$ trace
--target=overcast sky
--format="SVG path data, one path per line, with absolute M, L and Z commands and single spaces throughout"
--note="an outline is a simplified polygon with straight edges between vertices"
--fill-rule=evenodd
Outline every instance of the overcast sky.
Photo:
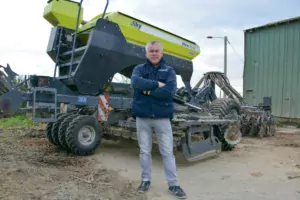
M 205 37 L 209 35 L 216 36 L 222 36 L 227 35 L 236 52 L 228 44 L 228 76 L 233 86 L 240 92 L 242 92 L 243 56 L 243 30 L 249 28 L 262 25 L 271 22 L 285 19 L 295 17 L 299 15 L 300 5 L 300 0 L 243 0 L 212 0 L 208 1 L 198 0 L 191 0 L 187 1 L 179 0 L 111 0 L 107 11 L 120 11 L 150 23 L 174 33 L 194 41 L 200 45 L 201 54 L 194 61 L 194 73 L 191 84 L 195 84 L 202 76 L 206 71 L 223 71 L 223 60 L 224 44 L 222 39 L 209 40 Z M 54 65 L 46 53 L 46 49 L 49 37 L 50 25 L 42 16 L 44 7 L 48 0 L 33 0 L 29 1 L 19 0 L 11 0 L 2 2 L 0 8 L 1 29 L 0 34 L 0 64 L 5 66 L 8 62 L 14 70 L 20 74 L 28 74 L 53 75 Z M 103 11 L 106 0 L 84 0 L 84 6 L 85 10 L 83 19 L 88 20 Z

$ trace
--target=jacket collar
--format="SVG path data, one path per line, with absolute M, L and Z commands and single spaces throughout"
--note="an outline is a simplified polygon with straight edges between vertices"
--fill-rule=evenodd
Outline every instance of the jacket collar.
M 162 57 L 159 63 L 158 67 L 155 68 L 158 69 L 162 67 L 165 63 L 165 61 L 163 57 Z M 150 67 L 154 67 L 152 63 L 151 63 L 149 59 L 146 60 L 147 65 L 152 66 Z

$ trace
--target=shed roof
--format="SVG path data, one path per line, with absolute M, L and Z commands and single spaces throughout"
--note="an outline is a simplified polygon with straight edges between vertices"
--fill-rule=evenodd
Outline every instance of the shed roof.
M 300 16 L 295 17 L 291 18 L 290 18 L 278 21 L 268 23 L 264 25 L 259 26 L 243 30 L 245 31 L 243 32 L 251 32 L 258 29 L 273 27 L 279 25 L 283 24 L 287 24 L 291 22 L 300 21 Z

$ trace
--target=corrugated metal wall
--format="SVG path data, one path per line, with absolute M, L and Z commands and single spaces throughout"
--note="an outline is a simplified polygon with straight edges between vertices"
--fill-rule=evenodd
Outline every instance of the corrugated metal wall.
M 245 30 L 245 56 L 244 77 L 243 96 L 249 104 L 259 104 L 262 100 L 264 96 L 272 96 L 272 105 L 273 114 L 278 117 L 291 118 L 300 118 L 300 22 L 299 20 L 295 22 L 280 24 L 276 26 L 257 29 L 249 32 Z

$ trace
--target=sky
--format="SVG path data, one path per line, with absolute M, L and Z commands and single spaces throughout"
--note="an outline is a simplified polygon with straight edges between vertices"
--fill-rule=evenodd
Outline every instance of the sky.
M 198 0 L 191 0 L 187 1 L 179 0 L 111 0 L 107 11 L 119 11 L 127 14 L 169 31 L 193 41 L 200 45 L 201 54 L 193 60 L 194 64 L 194 72 L 191 83 L 193 86 L 207 71 L 223 71 L 224 67 L 224 41 L 221 39 L 207 39 L 207 36 L 216 36 L 220 37 L 227 36 L 231 45 L 227 45 L 227 75 L 232 85 L 238 92 L 242 93 L 243 85 L 244 34 L 243 30 L 276 21 L 299 16 L 300 0 L 242 0 L 212 0 L 208 1 Z M 47 75 L 52 76 L 54 71 L 54 64 L 48 56 L 46 52 L 51 26 L 43 17 L 43 10 L 48 0 L 31 0 L 30 2 L 22 0 L 8 0 L 0 6 L 0 17 L 1 21 L 0 40 L 0 65 L 6 66 L 7 62 L 18 75 L 32 74 Z M 106 0 L 85 0 L 83 5 L 84 7 L 84 19 L 89 20 L 96 15 L 103 12 Z M 178 86 L 182 85 L 180 78 L 178 78 Z

